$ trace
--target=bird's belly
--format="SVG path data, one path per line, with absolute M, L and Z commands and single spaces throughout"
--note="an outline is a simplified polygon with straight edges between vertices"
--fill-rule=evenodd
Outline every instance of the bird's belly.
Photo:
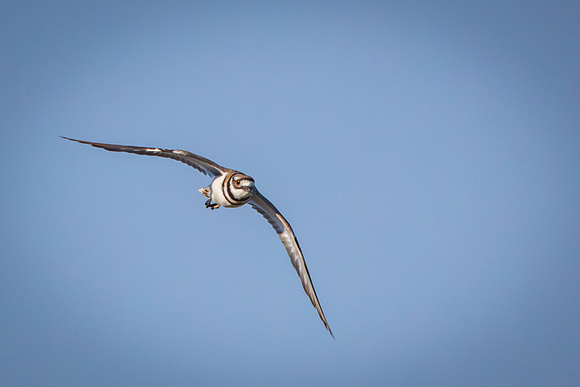
M 222 175 L 217 177 L 212 181 L 211 186 L 211 198 L 213 201 L 221 206 L 227 207 L 232 205 L 227 201 L 224 195 L 223 191 L 224 187 L 223 186 L 224 180 L 226 176 Z

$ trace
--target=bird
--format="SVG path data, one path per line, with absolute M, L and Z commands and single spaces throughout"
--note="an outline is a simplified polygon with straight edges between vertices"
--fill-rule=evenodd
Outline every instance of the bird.
M 239 171 L 223 167 L 205 157 L 183 150 L 111 144 L 86 141 L 60 136 L 64 139 L 114 152 L 122 152 L 168 158 L 182 162 L 194 168 L 200 172 L 213 178 L 212 182 L 206 187 L 202 188 L 198 191 L 206 197 L 205 207 L 214 210 L 220 207 L 235 208 L 248 204 L 266 219 L 276 232 L 287 251 L 292 264 L 301 280 L 303 288 L 323 323 L 334 340 L 334 336 L 325 316 L 316 293 L 301 249 L 295 234 L 289 223 L 275 206 L 263 195 L 258 191 L 253 178 Z

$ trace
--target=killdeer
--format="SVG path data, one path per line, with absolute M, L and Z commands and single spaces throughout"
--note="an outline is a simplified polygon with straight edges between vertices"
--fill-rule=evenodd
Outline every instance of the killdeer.
M 253 178 L 238 171 L 223 167 L 208 159 L 184 150 L 176 150 L 98 143 L 73 139 L 60 136 L 65 139 L 92 146 L 110 151 L 131 153 L 169 158 L 182 162 L 213 178 L 210 185 L 199 190 L 207 199 L 204 205 L 212 210 L 222 207 L 239 207 L 247 203 L 263 216 L 273 227 L 285 247 L 293 265 L 301 280 L 304 289 L 312 304 L 316 309 L 324 325 L 334 339 L 334 337 L 325 317 L 317 296 L 298 241 L 289 223 L 272 203 L 258 191 Z

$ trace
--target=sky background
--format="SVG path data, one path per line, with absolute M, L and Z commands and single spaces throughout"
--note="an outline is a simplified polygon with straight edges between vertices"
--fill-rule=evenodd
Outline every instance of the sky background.
M 127 1 L 5 1 L 0 4 L 0 251 L 0 384 L 5 386 L 314 385 L 326 386 L 385 385 L 401 386 L 578 385 L 580 374 L 580 9 L 579 1 L 305 2 Z M 211 180 L 186 165 L 165 159 L 113 153 L 59 139 L 59 135 L 93 141 L 188 150 L 253 176 L 261 192 L 279 208 L 295 229 L 335 340 L 325 331 L 272 227 L 251 208 L 207 210 L 198 190 Z

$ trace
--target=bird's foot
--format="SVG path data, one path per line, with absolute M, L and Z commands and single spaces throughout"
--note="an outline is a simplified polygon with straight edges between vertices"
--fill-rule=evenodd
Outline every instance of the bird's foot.
M 206 208 L 210 208 L 212 210 L 219 208 L 221 206 L 217 203 L 212 203 L 210 198 L 205 203 Z

